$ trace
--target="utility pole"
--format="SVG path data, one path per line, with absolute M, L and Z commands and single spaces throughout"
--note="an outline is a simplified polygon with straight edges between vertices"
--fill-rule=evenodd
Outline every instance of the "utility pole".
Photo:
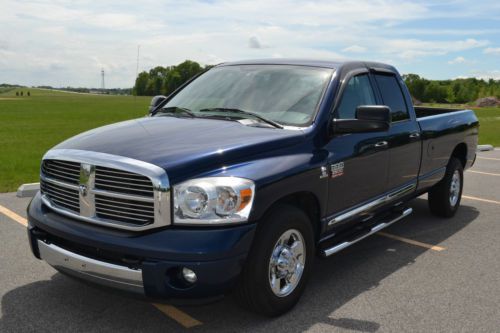
M 105 86 L 105 74 L 104 69 L 101 69 L 101 89 L 104 94 Z
M 137 54 L 136 69 L 136 79 L 138 75 L 139 65 L 139 57 L 140 49 L 140 45 L 138 45 L 137 50 Z
M 136 67 L 136 74 L 134 82 L 134 87 L 138 76 L 139 64 L 140 44 L 139 46 L 138 44 L 137 48 L 137 52 Z M 136 105 L 137 91 L 134 95 L 134 108 Z

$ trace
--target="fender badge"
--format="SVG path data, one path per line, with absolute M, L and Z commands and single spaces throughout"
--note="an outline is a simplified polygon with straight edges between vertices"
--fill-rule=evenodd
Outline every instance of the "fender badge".
M 335 178 L 343 175 L 344 171 L 344 162 L 338 162 L 340 163 L 332 164 L 331 167 L 331 178 Z
M 328 170 L 326 166 L 322 166 L 320 169 L 321 172 L 320 179 L 327 178 L 328 178 L 329 174 L 328 176 Z

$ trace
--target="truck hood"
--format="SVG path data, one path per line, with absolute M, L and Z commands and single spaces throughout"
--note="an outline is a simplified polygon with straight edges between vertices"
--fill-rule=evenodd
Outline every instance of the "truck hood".
M 160 117 L 148 117 L 118 123 L 102 127 L 82 133 L 59 144 L 53 149 L 75 149 L 113 154 L 136 159 L 154 164 L 163 168 L 168 172 L 170 177 L 183 173 L 187 175 L 203 171 L 210 167 L 221 167 L 230 162 L 236 161 L 245 157 L 262 153 L 299 143 L 303 137 L 303 131 L 247 126 L 235 121 L 192 118 Z

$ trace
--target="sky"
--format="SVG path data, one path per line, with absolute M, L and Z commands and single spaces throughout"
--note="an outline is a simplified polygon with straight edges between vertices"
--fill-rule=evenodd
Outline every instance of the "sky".
M 384 62 L 396 66 L 401 73 L 415 73 L 430 79 L 451 79 L 461 77 L 471 77 L 500 79 L 500 0 L 453 1 L 361 0 L 302 1 L 280 0 L 224 1 L 220 0 L 154 1 L 61 0 L 47 1 L 0 0 L 0 83 L 80 87 L 101 87 L 101 69 L 105 70 L 105 84 L 107 88 L 133 86 L 136 75 L 137 57 L 139 44 L 139 71 L 146 70 L 158 65 L 165 66 L 174 65 L 188 59 L 205 64 L 215 64 L 227 61 L 262 58 L 308 58 L 332 60 L 368 60 Z

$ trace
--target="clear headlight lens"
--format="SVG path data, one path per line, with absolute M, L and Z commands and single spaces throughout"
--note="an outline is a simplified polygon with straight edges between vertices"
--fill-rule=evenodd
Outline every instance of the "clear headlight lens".
M 209 177 L 190 180 L 174 186 L 174 223 L 181 224 L 222 224 L 242 222 L 247 221 L 253 203 L 255 188 L 253 181 L 246 179 L 234 177 Z

